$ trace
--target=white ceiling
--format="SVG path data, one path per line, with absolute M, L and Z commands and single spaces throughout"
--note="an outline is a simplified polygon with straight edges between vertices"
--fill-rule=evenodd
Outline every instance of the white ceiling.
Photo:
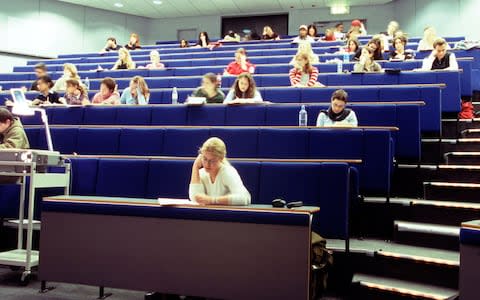
M 57 0 L 60 1 L 97 8 L 129 14 L 152 18 L 168 18 L 194 16 L 209 15 L 232 15 L 256 13 L 281 12 L 287 11 L 291 9 L 303 9 L 315 7 L 329 7 L 337 3 L 345 3 L 351 6 L 366 5 L 385 4 L 393 0 L 162 0 L 162 4 L 158 5 L 154 4 L 152 0 Z M 115 6 L 115 2 L 125 5 L 120 8 Z

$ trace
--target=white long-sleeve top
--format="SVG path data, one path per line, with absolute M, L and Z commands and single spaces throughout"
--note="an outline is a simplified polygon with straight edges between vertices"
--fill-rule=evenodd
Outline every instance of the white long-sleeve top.
M 358 121 L 355 113 L 352 109 L 349 114 L 344 120 L 340 121 L 333 121 L 329 118 L 327 114 L 320 112 L 317 118 L 316 126 L 319 127 L 325 127 L 342 126 L 346 126 L 357 127 L 358 125 Z
M 432 66 L 436 58 L 436 57 L 431 54 L 428 57 L 424 58 L 421 70 L 427 71 L 432 70 Z M 449 56 L 449 67 L 442 70 L 459 70 L 458 62 L 457 61 L 454 53 L 450 53 Z
M 237 99 L 235 94 L 235 90 L 234 89 L 230 89 L 230 90 L 222 103 L 227 104 Z M 254 97 L 248 100 L 259 102 L 263 101 L 263 99 L 259 91 L 257 90 L 255 90 Z
M 244 185 L 240 176 L 237 171 L 233 166 L 225 163 L 221 166 L 214 183 L 211 182 L 209 174 L 203 169 L 199 169 L 200 183 L 196 184 L 190 184 L 189 189 L 189 197 L 191 201 L 195 201 L 195 196 L 198 194 L 205 194 L 212 197 L 217 197 L 228 196 L 229 205 L 249 205 L 251 202 L 251 196 L 250 194 Z

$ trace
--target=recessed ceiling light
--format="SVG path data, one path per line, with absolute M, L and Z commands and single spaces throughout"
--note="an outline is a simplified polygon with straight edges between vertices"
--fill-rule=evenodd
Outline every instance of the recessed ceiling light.
M 120 8 L 124 6 L 122 3 L 116 3 L 113 5 Z
M 154 0 L 153 3 L 157 5 L 161 5 L 163 2 L 159 0 Z

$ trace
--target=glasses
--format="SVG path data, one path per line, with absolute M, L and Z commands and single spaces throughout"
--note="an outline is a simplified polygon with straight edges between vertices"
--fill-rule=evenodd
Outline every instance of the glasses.
M 220 161 L 217 159 L 209 159 L 211 160 L 204 158 L 206 157 L 202 157 L 202 160 L 203 164 L 213 165 L 218 163 Z

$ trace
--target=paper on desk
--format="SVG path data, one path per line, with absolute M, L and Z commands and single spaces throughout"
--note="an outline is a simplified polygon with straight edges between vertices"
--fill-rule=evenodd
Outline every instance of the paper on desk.
M 158 198 L 158 201 L 159 205 L 164 206 L 172 206 L 191 205 L 198 205 L 198 203 L 191 201 L 187 199 L 180 199 L 162 198 Z

